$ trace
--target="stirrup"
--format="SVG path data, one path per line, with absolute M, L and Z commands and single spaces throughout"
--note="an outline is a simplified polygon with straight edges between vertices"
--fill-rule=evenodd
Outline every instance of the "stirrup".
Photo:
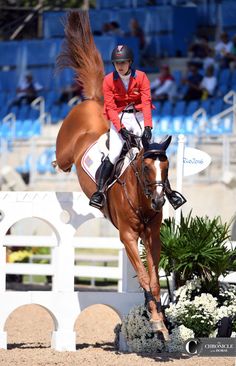
M 100 209 L 103 208 L 104 205 L 105 195 L 103 192 L 99 191 L 95 192 L 91 197 L 89 203 L 90 206 Z
M 166 195 L 170 203 L 175 210 L 177 209 L 187 202 L 187 201 L 182 194 L 176 191 L 173 190 L 169 193 L 166 192 Z

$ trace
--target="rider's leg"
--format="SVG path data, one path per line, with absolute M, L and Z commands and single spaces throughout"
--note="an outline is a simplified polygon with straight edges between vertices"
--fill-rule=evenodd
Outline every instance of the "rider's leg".
M 111 175 L 114 166 L 110 161 L 108 157 L 102 162 L 102 164 L 97 185 L 97 191 L 91 196 L 89 204 L 94 207 L 98 208 L 102 208 L 104 204 L 104 198 L 105 200 L 104 192 L 107 183 Z
M 120 134 L 113 125 L 111 122 L 110 131 L 109 152 L 108 157 L 109 155 L 109 161 L 110 159 L 111 163 L 115 164 L 115 163 L 119 157 L 123 147 L 124 143 L 124 141 Z
M 121 136 L 117 131 L 113 125 L 112 123 L 110 127 L 110 132 L 109 153 L 108 157 L 103 161 L 99 177 L 97 184 L 97 190 L 92 196 L 89 203 L 92 206 L 101 209 L 104 205 L 105 197 L 104 193 L 107 183 L 108 180 L 110 176 L 115 163 L 121 152 L 124 142 Z

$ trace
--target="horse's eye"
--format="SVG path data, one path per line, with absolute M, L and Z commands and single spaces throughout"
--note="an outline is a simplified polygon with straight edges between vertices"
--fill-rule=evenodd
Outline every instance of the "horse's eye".
M 162 155 L 159 157 L 159 161 L 163 162 L 167 160 L 167 156 L 166 155 Z
M 149 172 L 149 168 L 146 164 L 144 167 L 144 172 L 147 173 Z

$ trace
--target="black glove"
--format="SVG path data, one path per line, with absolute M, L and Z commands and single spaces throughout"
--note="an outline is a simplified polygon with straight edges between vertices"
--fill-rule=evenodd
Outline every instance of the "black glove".
M 127 129 L 123 127 L 119 132 L 124 140 L 126 141 L 130 141 L 131 136 L 130 135 Z
M 152 137 L 152 133 L 151 129 L 153 129 L 149 126 L 146 126 L 142 135 L 142 143 L 144 147 L 144 148 L 148 147 L 149 144 Z

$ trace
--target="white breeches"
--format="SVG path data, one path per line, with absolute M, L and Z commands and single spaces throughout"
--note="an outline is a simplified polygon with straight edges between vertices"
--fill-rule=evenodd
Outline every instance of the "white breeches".
M 143 113 L 141 112 L 136 112 L 136 117 L 135 119 L 135 117 L 134 113 L 124 113 L 121 122 L 127 130 L 135 134 L 136 135 L 141 136 L 144 130 L 144 124 Z M 110 143 L 109 154 L 108 154 L 110 161 L 114 164 L 120 155 L 121 152 L 125 141 L 123 139 L 121 135 L 117 131 L 113 124 L 111 122 L 110 127 Z M 120 119 L 122 115 L 122 111 L 119 115 Z M 139 124 L 137 121 L 136 118 L 137 118 L 139 122 Z

